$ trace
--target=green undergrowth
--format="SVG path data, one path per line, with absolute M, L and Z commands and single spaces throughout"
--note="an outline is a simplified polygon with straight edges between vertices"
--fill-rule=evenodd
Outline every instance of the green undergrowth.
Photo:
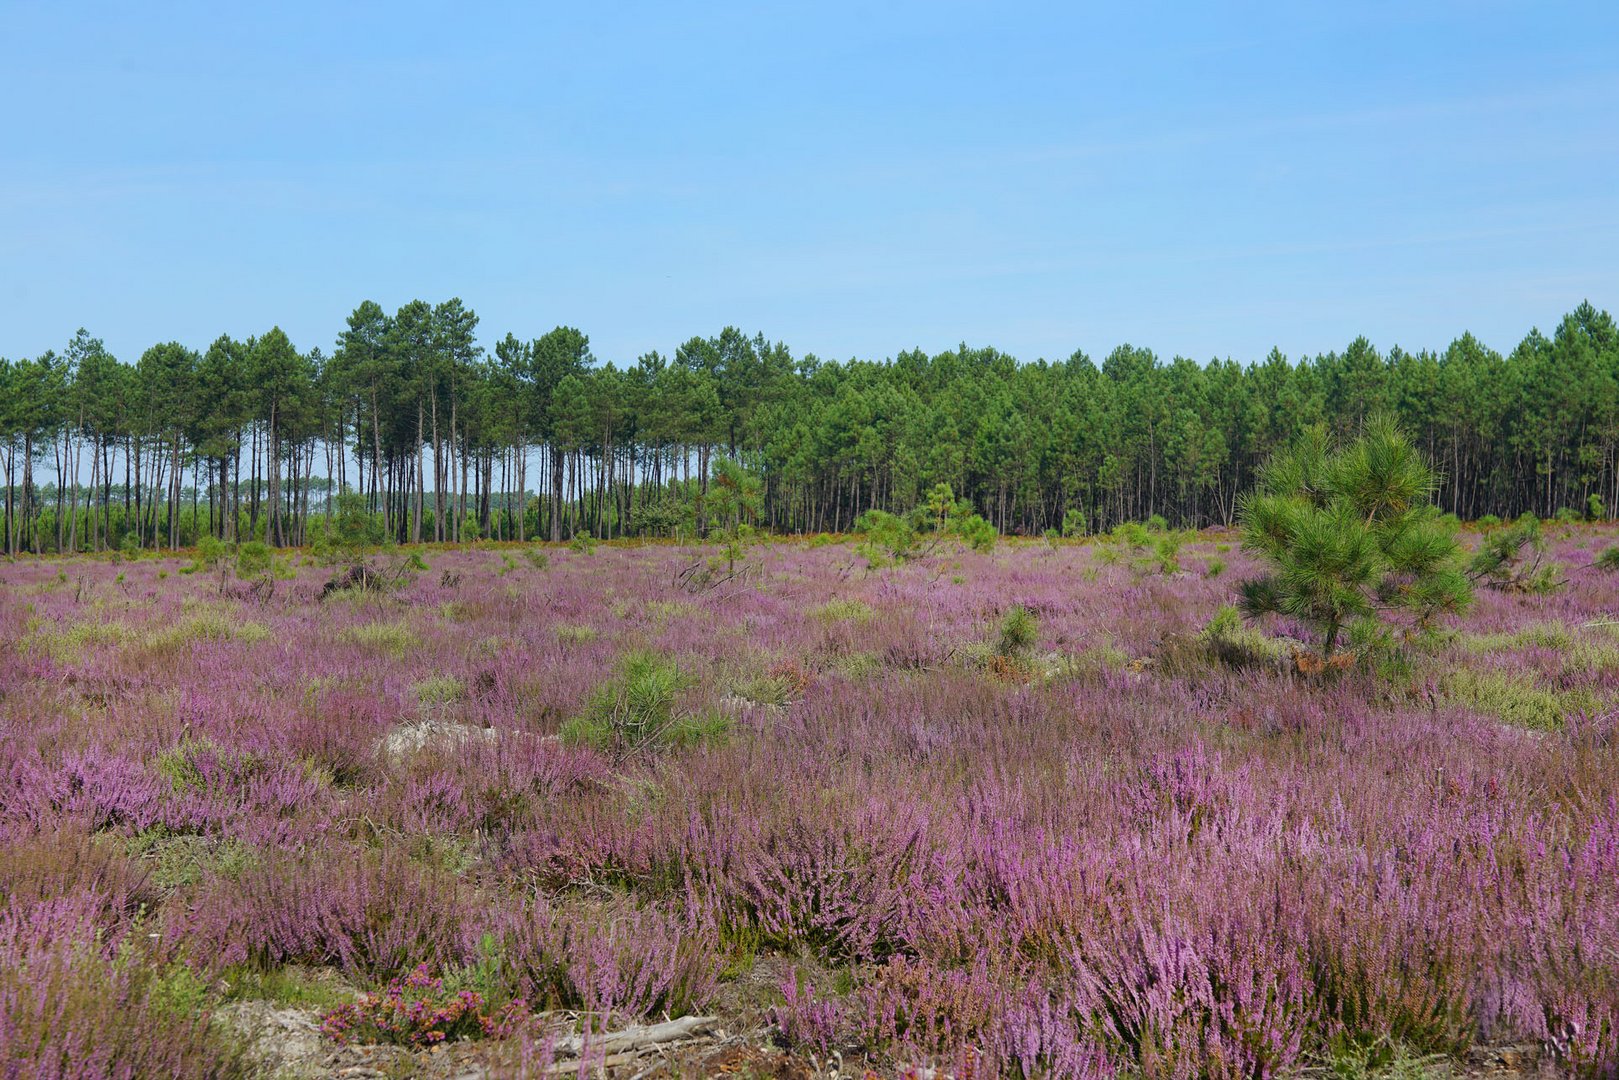
M 1595 693 L 1586 689 L 1558 690 L 1542 687 L 1531 676 L 1495 671 L 1481 671 L 1464 668 L 1446 675 L 1442 684 L 1446 699 L 1470 709 L 1493 716 L 1510 725 L 1537 731 L 1560 731 L 1569 715 L 1596 711 L 1602 706 Z

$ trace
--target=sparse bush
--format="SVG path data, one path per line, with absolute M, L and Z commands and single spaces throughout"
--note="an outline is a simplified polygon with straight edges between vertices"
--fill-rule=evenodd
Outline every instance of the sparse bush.
M 262 541 L 252 540 L 237 545 L 235 572 L 238 578 L 245 579 L 262 578 L 271 575 L 274 565 L 274 556 L 273 549 Z
M 1178 572 L 1180 568 L 1179 553 L 1186 540 L 1185 534 L 1173 531 L 1162 531 L 1153 539 L 1153 556 L 1160 573 L 1168 575 Z
M 1494 514 L 1485 514 L 1478 519 L 1475 523 L 1478 528 L 1486 531 L 1500 526 L 1502 522 L 1500 517 Z
M 1594 559 L 1594 565 L 1600 569 L 1608 571 L 1619 572 L 1619 544 L 1608 546 Z
M 1468 566 L 1468 574 L 1471 579 L 1501 590 L 1544 594 L 1554 591 L 1563 584 L 1562 568 L 1554 562 L 1543 562 L 1546 543 L 1541 522 L 1534 514 L 1526 513 L 1518 518 L 1511 527 L 1486 536 Z

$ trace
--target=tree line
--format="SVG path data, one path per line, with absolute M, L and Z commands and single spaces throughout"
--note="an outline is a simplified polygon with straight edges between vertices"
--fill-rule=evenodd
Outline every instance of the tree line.
M 622 366 L 595 360 L 585 333 L 565 326 L 528 340 L 509 333 L 485 350 L 474 311 L 457 300 L 412 301 L 391 314 L 369 300 L 354 310 L 330 352 L 299 350 L 278 327 L 242 341 L 223 335 L 200 351 L 175 342 L 154 345 L 128 365 L 81 329 L 63 350 L 0 364 L 0 454 L 4 467 L 5 553 L 188 546 L 204 536 L 300 545 L 339 491 L 359 492 L 399 542 L 704 534 L 714 462 L 734 460 L 761 479 L 760 524 L 778 532 L 844 531 L 867 509 L 905 511 L 945 482 L 1003 534 L 1034 533 L 1077 521 L 1094 530 L 1159 514 L 1176 525 L 1229 524 L 1263 461 L 1315 425 L 1350 435 L 1374 415 L 1390 414 L 1438 469 L 1438 506 L 1465 518 L 1619 507 L 1619 333 L 1611 316 L 1583 302 L 1548 336 L 1533 330 L 1505 356 L 1465 333 L 1440 352 L 1379 351 L 1363 337 L 1341 351 L 1291 359 L 1274 350 L 1259 362 L 1165 360 L 1146 349 L 1121 344 L 1098 363 L 1080 351 L 1063 361 L 1021 363 L 992 347 L 903 352 L 889 360 L 825 361 L 731 327 Z

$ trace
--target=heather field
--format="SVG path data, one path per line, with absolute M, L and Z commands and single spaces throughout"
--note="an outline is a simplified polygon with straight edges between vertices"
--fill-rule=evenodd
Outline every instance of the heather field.
M 667 545 L 426 548 L 395 589 L 322 591 L 335 570 L 300 554 L 258 589 L 185 558 L 18 559 L 0 574 L 0 1076 L 537 1075 L 547 1070 L 653 1075 L 1215 1076 L 1520 1071 L 1619 1074 L 1619 576 L 1590 566 L 1613 529 L 1558 525 L 1549 534 L 1569 584 L 1547 595 L 1480 589 L 1472 609 L 1402 664 L 1302 672 L 1281 624 L 1259 631 L 1216 616 L 1255 567 L 1230 534 L 1200 533 L 1166 566 L 1096 542 L 1008 542 L 988 554 L 954 549 L 875 571 L 847 543 L 771 543 L 746 551 L 746 574 L 708 587 L 684 572 L 713 551 Z M 610 1033 L 685 1018 L 673 1043 L 615 1041 Z

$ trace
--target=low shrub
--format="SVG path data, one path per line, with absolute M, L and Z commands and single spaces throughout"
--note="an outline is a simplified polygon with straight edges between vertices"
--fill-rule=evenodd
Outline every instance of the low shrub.
M 392 1043 L 420 1047 L 477 1036 L 501 1037 L 510 1033 L 527 1014 L 526 1002 L 517 998 L 494 1010 L 488 1009 L 484 996 L 474 989 L 447 990 L 444 979 L 430 975 L 428 965 L 422 964 L 403 976 L 392 979 L 381 992 L 362 995 L 358 1000 L 329 1009 L 321 1018 L 321 1033 L 336 1042 Z

